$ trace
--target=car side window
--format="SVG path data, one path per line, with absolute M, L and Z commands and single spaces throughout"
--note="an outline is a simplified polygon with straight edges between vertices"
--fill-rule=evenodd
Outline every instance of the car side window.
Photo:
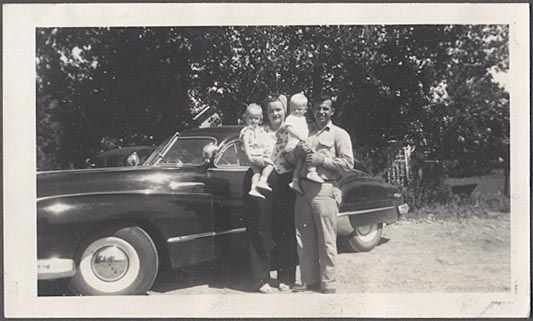
M 248 166 L 250 165 L 240 145 L 240 141 L 235 141 L 230 143 L 229 143 L 225 149 L 223 149 L 222 154 L 218 158 L 216 164 L 217 167 L 235 167 Z

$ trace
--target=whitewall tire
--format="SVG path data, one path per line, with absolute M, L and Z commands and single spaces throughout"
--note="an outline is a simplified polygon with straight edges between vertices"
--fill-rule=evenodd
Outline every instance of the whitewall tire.
M 84 295 L 115 295 L 144 294 L 152 285 L 157 274 L 158 266 L 158 259 L 156 247 L 149 235 L 141 228 L 133 226 L 107 230 L 93 235 L 86 240 L 78 251 L 77 268 L 76 273 L 70 281 L 70 288 L 74 293 Z
M 370 251 L 377 246 L 381 238 L 382 232 L 382 224 L 371 224 L 373 225 L 361 226 L 355 227 L 354 232 L 345 239 L 345 244 L 348 249 L 352 251 L 361 252 Z

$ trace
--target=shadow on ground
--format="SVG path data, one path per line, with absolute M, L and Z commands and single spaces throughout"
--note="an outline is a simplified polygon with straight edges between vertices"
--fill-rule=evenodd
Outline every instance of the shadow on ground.
M 341 242 L 338 242 L 337 245 L 337 249 L 339 254 L 348 253 L 354 253 L 354 252 Z M 377 247 L 381 246 L 381 245 L 385 244 L 391 240 L 382 236 L 379 242 L 376 246 Z
M 246 292 L 250 292 L 252 288 L 249 278 L 249 265 L 247 255 L 233 256 L 230 260 L 212 262 L 196 266 L 179 269 L 162 268 L 159 272 L 154 284 L 149 292 L 162 293 L 170 292 L 177 290 L 201 286 L 207 286 L 210 288 L 228 289 Z M 68 289 L 67 280 L 57 280 L 55 281 L 41 281 L 38 285 L 38 296 L 73 296 L 74 294 Z
M 215 262 L 177 270 L 171 269 L 161 270 L 150 292 L 163 293 L 170 292 L 177 290 L 199 286 L 207 286 L 211 288 L 217 288 L 221 289 L 225 288 L 245 292 L 251 292 L 251 285 L 249 278 L 249 268 L 248 261 L 246 256 L 234 257 L 233 260 L 226 262 Z

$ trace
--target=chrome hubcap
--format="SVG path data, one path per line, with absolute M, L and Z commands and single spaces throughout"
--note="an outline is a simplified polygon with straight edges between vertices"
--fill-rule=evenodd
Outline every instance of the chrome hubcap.
M 365 226 L 359 226 L 357 227 L 357 231 L 359 235 L 365 235 L 369 234 L 372 230 L 372 225 L 367 225 Z
M 129 265 L 129 259 L 126 253 L 120 248 L 114 245 L 106 246 L 99 249 L 95 252 L 92 258 L 91 265 L 93 271 L 96 276 L 103 281 L 112 282 L 120 279 L 127 273 Z

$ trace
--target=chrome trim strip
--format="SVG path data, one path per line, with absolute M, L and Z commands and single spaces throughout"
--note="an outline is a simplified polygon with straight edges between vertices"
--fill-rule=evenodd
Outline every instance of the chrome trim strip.
M 246 231 L 246 228 L 242 227 L 244 228 L 239 228 L 223 231 L 214 233 L 216 234 L 214 235 L 234 234 L 237 233 L 242 233 Z
M 77 169 L 59 170 L 37 171 L 36 174 L 38 176 L 42 176 L 50 174 L 60 173 L 69 174 L 91 173 L 104 172 L 115 172 L 132 171 L 145 170 L 148 168 L 153 168 L 153 166 L 137 165 L 139 166 L 123 166 L 113 167 L 91 168 Z
M 246 172 L 249 168 L 249 166 L 241 166 L 229 167 L 229 166 L 227 167 L 210 168 L 207 170 L 212 171 L 222 171 L 239 172 Z
M 172 188 L 189 187 L 205 187 L 205 183 L 197 182 L 172 182 L 168 185 Z
M 391 209 L 394 209 L 394 206 L 389 206 L 391 207 L 386 207 L 371 209 L 354 211 L 344 212 L 339 213 L 338 216 L 354 215 L 361 214 L 369 213 L 374 212 Z
M 233 229 L 219 232 L 209 232 L 194 234 L 175 237 L 174 237 L 167 239 L 167 242 L 170 243 L 182 242 L 194 240 L 199 238 L 208 237 L 212 236 L 229 234 L 242 233 L 246 231 L 246 228 L 235 228 L 237 229 Z
M 178 237 L 174 237 L 167 239 L 167 243 L 181 242 L 193 240 L 195 239 L 213 236 L 216 234 L 213 232 L 204 232 L 206 233 L 201 233 L 189 235 L 180 236 Z
M 168 192 L 153 190 L 133 190 L 131 191 L 117 191 L 95 192 L 80 193 L 66 194 L 62 194 L 56 195 L 37 198 L 37 202 L 42 201 L 59 198 L 75 197 L 84 196 L 107 195 L 121 195 L 125 194 L 142 195 L 177 195 L 175 196 L 184 195 L 194 195 L 211 196 L 207 193 L 189 192 L 191 191 L 183 192 Z

